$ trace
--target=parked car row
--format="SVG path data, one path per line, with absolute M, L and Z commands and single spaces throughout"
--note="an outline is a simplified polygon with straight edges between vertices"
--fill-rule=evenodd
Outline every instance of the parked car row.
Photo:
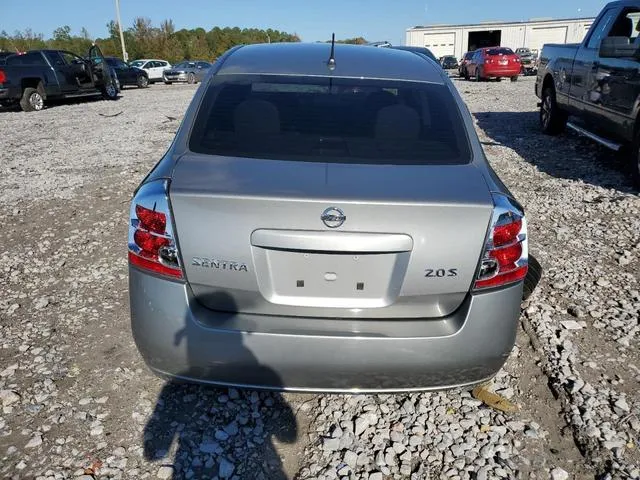
M 212 64 L 206 61 L 192 60 L 173 66 L 166 60 L 156 59 L 141 59 L 128 63 L 117 57 L 105 56 L 95 44 L 84 57 L 68 51 L 48 49 L 16 53 L 10 52 L 0 52 L 0 106 L 7 107 L 18 106 L 25 111 L 35 111 L 43 109 L 46 101 L 74 97 L 104 96 L 112 99 L 117 97 L 122 86 L 134 86 L 145 89 L 150 84 L 161 81 L 168 85 L 174 82 L 198 83 L 202 81 Z

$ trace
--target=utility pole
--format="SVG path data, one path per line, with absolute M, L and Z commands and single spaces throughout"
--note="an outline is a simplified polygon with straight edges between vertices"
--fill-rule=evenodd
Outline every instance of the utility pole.
M 127 55 L 124 39 L 122 27 L 121 19 L 120 15 L 119 0 L 115 0 L 116 12 L 117 19 L 122 49 L 123 59 L 126 63 L 128 60 L 128 53 Z

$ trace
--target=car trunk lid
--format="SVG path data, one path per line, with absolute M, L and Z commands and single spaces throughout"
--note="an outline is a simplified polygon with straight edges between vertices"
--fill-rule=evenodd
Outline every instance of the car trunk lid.
M 470 289 L 482 250 L 493 206 L 484 177 L 472 164 L 441 166 L 396 166 L 284 161 L 188 154 L 178 162 L 169 189 L 186 278 L 195 296 L 203 305 L 219 311 L 288 316 L 322 317 L 399 318 L 441 317 L 452 313 L 461 304 Z

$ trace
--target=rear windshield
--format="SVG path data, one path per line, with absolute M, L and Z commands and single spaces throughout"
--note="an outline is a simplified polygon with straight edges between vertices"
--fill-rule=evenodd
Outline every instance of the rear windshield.
M 426 83 L 338 78 L 253 75 L 219 75 L 212 79 L 198 112 L 189 143 L 190 149 L 195 152 L 214 155 L 314 162 L 412 165 L 419 164 L 465 164 L 471 161 L 468 139 L 460 112 L 453 96 L 446 86 Z
M 511 55 L 515 53 L 510 49 L 508 48 L 494 48 L 486 50 L 486 54 L 489 55 Z

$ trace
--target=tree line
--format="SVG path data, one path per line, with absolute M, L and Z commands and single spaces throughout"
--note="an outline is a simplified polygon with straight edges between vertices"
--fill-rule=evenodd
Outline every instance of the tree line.
M 139 58 L 161 58 L 173 63 L 186 59 L 200 59 L 213 61 L 230 48 L 239 44 L 290 42 L 300 42 L 300 37 L 295 33 L 289 33 L 272 29 L 266 29 L 230 27 L 214 27 L 208 31 L 203 28 L 185 29 L 176 30 L 174 23 L 169 19 L 164 21 L 158 26 L 154 26 L 149 18 L 137 17 L 132 26 L 123 31 L 129 61 Z M 55 29 L 51 38 L 45 39 L 43 35 L 28 29 L 24 31 L 16 31 L 12 36 L 3 30 L 0 34 L 0 51 L 10 51 L 23 52 L 28 50 L 48 48 L 66 50 L 82 55 L 86 53 L 94 41 L 99 46 L 105 55 L 122 57 L 122 51 L 117 22 L 111 21 L 107 24 L 108 37 L 93 39 L 84 26 L 79 33 L 72 33 L 72 29 L 66 25 Z M 343 40 L 336 40 L 340 43 L 361 44 L 368 43 L 362 36 Z
M 246 44 L 276 42 L 299 42 L 300 38 L 297 34 L 271 29 L 228 27 L 214 27 L 208 31 L 203 28 L 185 29 L 176 30 L 173 20 L 165 20 L 158 26 L 154 26 L 149 18 L 141 17 L 135 19 L 132 26 L 123 31 L 129 61 L 139 58 L 158 58 L 165 59 L 173 63 L 186 59 L 200 59 L 213 61 L 228 49 L 239 44 Z M 29 50 L 46 48 L 68 50 L 81 55 L 85 54 L 93 42 L 99 46 L 105 55 L 122 57 L 122 52 L 117 22 L 112 21 L 107 24 L 109 35 L 105 38 L 92 38 L 86 28 L 82 28 L 79 33 L 72 33 L 72 29 L 66 25 L 55 29 L 51 38 L 45 39 L 41 33 L 36 33 L 29 29 L 17 31 L 12 35 L 3 30 L 0 34 L 0 51 L 10 51 L 23 52 Z

